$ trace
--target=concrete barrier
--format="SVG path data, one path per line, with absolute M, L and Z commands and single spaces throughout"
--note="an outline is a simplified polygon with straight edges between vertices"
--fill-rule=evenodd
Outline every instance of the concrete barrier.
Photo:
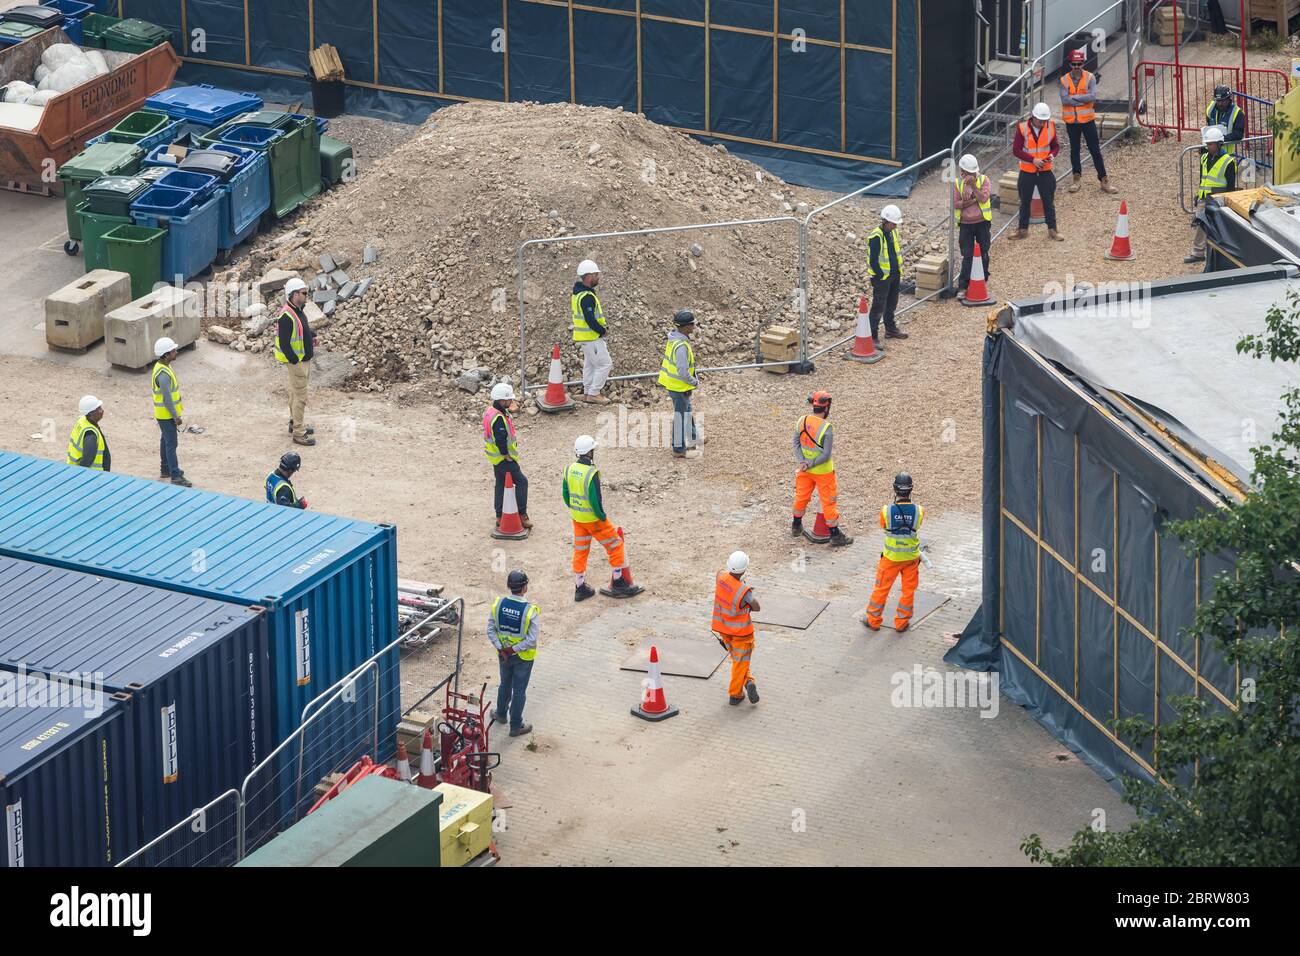
M 45 325 L 48 348 L 83 353 L 104 337 L 105 316 L 110 312 L 128 303 L 130 299 L 130 275 L 100 268 L 91 272 L 51 294 L 45 301 Z
M 105 318 L 104 331 L 108 361 L 113 365 L 134 369 L 145 368 L 154 362 L 153 342 L 164 336 L 172 338 L 182 348 L 194 345 L 198 340 L 200 323 L 196 291 L 161 285 L 153 292 L 110 312 Z

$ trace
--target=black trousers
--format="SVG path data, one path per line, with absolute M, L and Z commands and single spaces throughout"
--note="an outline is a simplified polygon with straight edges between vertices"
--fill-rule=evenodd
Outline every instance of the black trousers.
M 900 277 L 895 274 L 886 280 L 881 281 L 871 278 L 872 300 L 869 315 L 870 330 L 873 338 L 879 338 L 879 328 L 882 318 L 886 331 L 897 331 L 895 316 L 900 286 Z
M 499 519 L 502 513 L 505 483 L 505 477 L 507 473 L 511 475 L 515 487 L 518 507 L 520 514 L 528 514 L 528 482 L 521 470 L 518 463 L 511 459 L 507 459 L 494 465 L 495 484 L 494 503 L 496 515 Z
M 1018 191 L 1020 203 L 1018 225 L 1020 230 L 1026 230 L 1029 225 L 1032 196 L 1037 185 L 1044 209 L 1046 223 L 1049 229 L 1056 229 L 1057 224 L 1054 200 L 1056 188 L 1054 173 L 1050 170 L 1031 173 L 1020 170 L 1018 182 Z
M 1081 158 L 1081 137 L 1086 143 L 1099 179 L 1106 179 L 1106 171 L 1095 120 L 1084 123 L 1073 123 L 1065 124 L 1070 146 L 1071 167 L 1074 174 L 1078 175 L 1082 173 Z
M 959 223 L 959 249 L 962 256 L 962 264 L 958 284 L 958 289 L 965 289 L 969 284 L 973 263 L 974 245 L 979 242 L 985 279 L 989 278 L 989 250 L 991 242 L 991 222 L 983 220 L 975 224 Z

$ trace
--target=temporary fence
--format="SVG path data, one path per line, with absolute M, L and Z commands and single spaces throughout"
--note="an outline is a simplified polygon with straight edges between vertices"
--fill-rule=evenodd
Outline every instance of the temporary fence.
M 1246 132 L 1267 130 L 1274 103 L 1290 89 L 1290 77 L 1280 70 L 1231 66 L 1194 64 L 1145 60 L 1138 63 L 1132 73 L 1137 105 L 1137 121 L 1142 126 L 1178 136 L 1185 132 L 1198 133 L 1206 124 L 1206 111 L 1214 101 L 1213 91 L 1218 85 L 1231 88 L 1235 101 L 1246 113 Z
M 1184 212 L 1192 214 L 1199 203 L 1196 193 L 1200 180 L 1200 153 L 1203 147 L 1199 144 L 1192 144 L 1181 151 L 1179 161 L 1179 191 L 1180 205 Z M 1238 189 L 1264 185 L 1269 182 L 1270 165 L 1256 164 L 1251 157 L 1251 151 L 1266 146 L 1271 149 L 1273 138 L 1269 136 L 1246 137 L 1242 144 L 1246 149 L 1246 157 L 1238 159 L 1237 182 Z
M 201 807 L 120 861 L 116 867 L 211 867 L 231 865 L 239 859 L 239 843 L 241 818 L 241 796 L 238 790 L 232 788 Z

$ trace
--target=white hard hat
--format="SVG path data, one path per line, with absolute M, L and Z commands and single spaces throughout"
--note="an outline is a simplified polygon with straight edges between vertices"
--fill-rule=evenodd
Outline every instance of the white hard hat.
M 1213 142 L 1218 142 L 1223 143 L 1225 138 L 1222 127 L 1215 125 L 1202 127 L 1201 135 L 1203 144 L 1207 144 Z
M 577 277 L 582 278 L 589 274 L 601 272 L 598 266 L 593 260 L 588 259 L 581 262 L 577 268 Z
M 897 225 L 901 223 L 903 219 L 902 211 L 897 205 L 889 204 L 884 207 L 881 212 L 881 219 Z
M 1040 102 L 1033 107 L 1032 115 L 1036 119 L 1042 121 L 1046 121 L 1051 119 L 1051 108 L 1045 102 Z
M 514 400 L 515 396 L 513 389 L 510 383 L 506 382 L 501 382 L 493 386 L 491 393 L 491 401 L 510 400 Z
M 735 551 L 729 557 L 727 561 L 727 570 L 732 573 L 737 574 L 745 572 L 749 565 L 749 557 L 744 551 Z
M 79 414 L 86 415 L 103 406 L 103 401 L 92 395 L 86 395 L 81 398 L 78 405 Z
M 960 159 L 959 166 L 962 171 L 973 173 L 979 173 L 979 165 L 976 157 L 970 154 L 965 154 Z
M 574 446 L 575 454 L 581 456 L 593 451 L 596 447 L 596 442 L 594 438 L 588 435 L 581 435 L 576 440 Z
M 160 358 L 169 353 L 178 349 L 177 343 L 168 337 L 163 337 L 155 341 L 154 348 L 155 357 Z
M 306 291 L 308 287 L 304 281 L 300 278 L 296 276 L 288 280 L 284 288 L 286 298 L 293 293 L 297 291 Z

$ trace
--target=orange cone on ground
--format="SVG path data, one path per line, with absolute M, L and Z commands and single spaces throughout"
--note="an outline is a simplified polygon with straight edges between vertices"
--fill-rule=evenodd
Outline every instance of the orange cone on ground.
M 564 388 L 560 354 L 560 345 L 553 345 L 547 388 L 544 394 L 537 399 L 537 403 L 540 410 L 547 413 L 553 413 L 564 410 L 572 410 L 575 406 L 575 402 Z
M 1117 223 L 1112 245 L 1110 251 L 1103 256 L 1109 260 L 1126 261 L 1135 259 L 1136 257 L 1132 250 L 1129 237 L 1129 226 L 1126 200 L 1122 200 L 1117 219 Z
M 869 314 L 867 296 L 862 294 L 859 301 L 855 339 L 852 349 L 844 354 L 846 358 L 866 364 L 872 364 L 879 361 L 884 357 L 882 353 L 876 350 L 873 339 L 870 333 Z
M 410 781 L 412 777 L 412 771 L 409 756 L 403 741 L 399 741 L 397 746 L 396 769 L 400 779 L 403 781 Z
M 965 297 L 961 301 L 964 306 L 981 306 L 995 303 L 994 298 L 990 295 L 984 271 L 981 246 L 977 241 L 974 245 L 971 273 Z
M 434 754 L 431 730 L 425 729 L 420 760 L 420 770 L 416 782 L 419 786 L 429 789 L 434 788 L 438 782 L 436 778 L 434 767 Z
M 1035 185 L 1030 206 L 1030 222 L 1034 224 L 1046 223 L 1046 216 L 1043 202 L 1037 186 Z
M 492 531 L 491 536 L 498 539 L 522 539 L 528 537 L 529 531 L 523 527 L 518 508 L 515 488 L 512 476 L 507 472 L 505 479 L 502 514 L 496 529 Z
M 679 714 L 678 708 L 669 706 L 666 700 L 656 647 L 651 645 L 648 672 L 642 683 L 642 698 L 638 705 L 631 709 L 632 714 L 648 721 L 660 721 Z
M 818 511 L 813 528 L 810 532 L 806 527 L 803 530 L 803 535 L 809 540 L 815 543 L 824 543 L 830 540 L 830 529 L 827 523 L 823 511 Z
M 643 592 L 644 588 L 634 583 L 630 566 L 625 564 L 622 569 L 614 571 L 611 576 L 610 585 L 599 589 L 601 595 L 620 598 L 626 598 L 634 596 Z M 620 577 L 626 583 L 627 587 L 618 591 L 613 590 L 613 584 Z M 625 541 L 624 531 L 621 526 L 616 528 L 616 532 L 621 540 Z

